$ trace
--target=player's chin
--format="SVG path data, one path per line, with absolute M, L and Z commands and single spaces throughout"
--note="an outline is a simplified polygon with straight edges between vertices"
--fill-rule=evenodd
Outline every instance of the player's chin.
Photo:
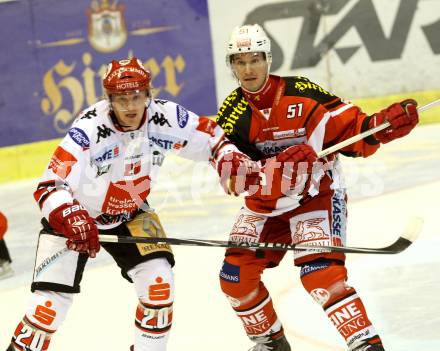
M 257 79 L 251 79 L 244 82 L 243 87 L 247 90 L 253 92 L 258 90 L 259 88 L 259 84 Z

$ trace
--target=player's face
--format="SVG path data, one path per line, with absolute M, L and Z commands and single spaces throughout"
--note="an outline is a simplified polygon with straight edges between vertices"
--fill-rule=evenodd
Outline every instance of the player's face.
M 146 91 L 141 91 L 137 92 L 132 92 L 124 94 L 111 94 L 111 103 L 114 111 L 119 123 L 123 128 L 125 130 L 133 130 L 138 128 L 142 119 L 146 107 L 146 103 L 148 99 Z
M 240 82 L 241 86 L 248 91 L 255 92 L 262 88 L 266 80 L 268 72 L 268 64 L 265 58 L 264 53 L 259 52 L 255 53 L 251 53 L 235 54 L 232 58 L 231 66 L 237 78 Z

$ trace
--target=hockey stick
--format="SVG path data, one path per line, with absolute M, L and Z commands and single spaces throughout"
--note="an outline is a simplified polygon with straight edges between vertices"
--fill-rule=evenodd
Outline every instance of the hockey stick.
M 169 238 L 149 237 L 125 237 L 121 236 L 100 234 L 99 237 L 100 242 L 117 243 L 141 243 L 198 246 L 253 249 L 274 250 L 298 250 L 302 251 L 309 250 L 322 250 L 345 253 L 374 254 L 396 254 L 402 252 L 410 246 L 418 236 L 422 228 L 423 220 L 417 216 L 408 221 L 402 234 L 394 243 L 388 246 L 380 248 L 346 247 L 318 245 L 275 243 L 243 242 L 238 242 L 214 240 L 190 239 Z
M 386 128 L 390 126 L 390 123 L 387 121 L 377 126 L 364 132 L 347 139 L 324 150 L 318 153 L 318 158 L 324 157 L 336 151 L 354 143 L 360 140 Z M 440 104 L 440 99 L 437 99 L 417 109 L 418 113 L 421 113 L 435 106 Z
M 326 156 L 345 147 L 365 138 L 369 136 L 390 126 L 390 123 L 387 121 L 375 127 L 356 135 L 334 145 L 317 153 L 318 159 Z M 417 109 L 418 113 L 421 113 L 437 105 L 440 105 L 440 99 L 437 99 Z M 266 177 L 264 172 L 260 172 L 261 181 L 261 185 L 266 185 Z M 230 180 L 228 180 L 227 187 L 229 189 L 231 189 L 230 184 Z

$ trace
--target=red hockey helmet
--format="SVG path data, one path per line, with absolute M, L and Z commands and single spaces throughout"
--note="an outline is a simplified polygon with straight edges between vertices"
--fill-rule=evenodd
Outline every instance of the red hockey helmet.
M 135 91 L 150 90 L 151 75 L 149 71 L 144 68 L 140 60 L 135 57 L 132 58 L 118 61 L 114 60 L 109 64 L 103 80 L 103 84 L 105 91 L 109 94 L 115 93 L 118 94 Z

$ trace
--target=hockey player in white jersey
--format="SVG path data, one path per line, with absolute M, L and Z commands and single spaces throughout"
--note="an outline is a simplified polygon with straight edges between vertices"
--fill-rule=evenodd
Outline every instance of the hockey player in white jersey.
M 113 258 L 121 269 L 122 276 L 133 283 L 139 300 L 135 316 L 135 339 L 131 351 L 165 351 L 173 316 L 174 283 L 172 268 L 174 261 L 172 250 L 168 245 L 99 243 L 98 233 L 132 236 L 165 235 L 157 215 L 149 208 L 147 200 L 151 184 L 155 181 L 164 157 L 170 150 L 183 157 L 198 161 L 210 161 L 220 172 L 227 167 L 233 176 L 249 159 L 224 138 L 223 130 L 213 121 L 205 117 L 200 117 L 172 101 L 152 99 L 150 93 L 150 74 L 136 58 L 109 63 L 103 83 L 107 98 L 84 110 L 76 119 L 68 132 L 55 151 L 34 195 L 43 215 L 43 228 L 40 233 L 30 298 L 25 314 L 14 332 L 8 351 L 21 350 L 43 351 L 48 349 L 51 338 L 65 319 L 75 294 L 80 292 L 81 279 L 87 260 L 96 256 L 102 246 Z M 83 350 L 87 345 L 77 345 Z M 229 181 L 223 176 L 222 183 Z

